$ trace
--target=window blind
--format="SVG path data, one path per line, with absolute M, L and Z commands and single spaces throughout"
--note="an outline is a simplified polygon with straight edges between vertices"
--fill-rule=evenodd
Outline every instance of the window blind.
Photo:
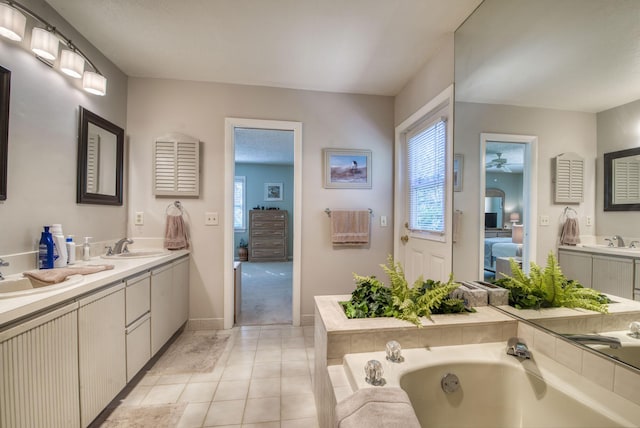
M 234 179 L 234 230 L 246 230 L 245 209 L 245 187 L 246 177 L 242 176 L 236 176 Z
M 407 148 L 407 156 L 409 229 L 414 231 L 433 232 L 441 234 L 445 232 L 446 174 L 446 122 L 443 118 L 408 135 Z

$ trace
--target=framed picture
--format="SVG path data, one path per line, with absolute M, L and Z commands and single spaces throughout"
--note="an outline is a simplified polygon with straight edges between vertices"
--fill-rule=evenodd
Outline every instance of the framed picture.
M 264 201 L 283 201 L 283 183 L 264 183 Z
M 371 150 L 338 149 L 324 149 L 324 188 L 372 188 L 371 179 L 372 174 L 371 167 Z
M 453 177 L 454 191 L 458 192 L 462 191 L 463 185 L 463 154 L 455 154 L 453 164 Z

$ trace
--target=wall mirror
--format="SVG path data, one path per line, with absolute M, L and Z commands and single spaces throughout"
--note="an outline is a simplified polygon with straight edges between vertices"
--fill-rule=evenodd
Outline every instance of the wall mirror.
M 112 205 L 122 205 L 123 197 L 123 164 L 124 142 L 124 130 L 116 125 L 80 106 L 79 125 L 78 162 L 77 181 L 77 203 Z
M 0 201 L 7 199 L 7 187 L 8 151 L 8 139 L 9 117 L 10 83 L 10 79 L 11 75 L 10 71 L 0 66 Z
M 487 188 L 485 195 L 485 229 L 489 229 L 502 228 L 504 221 L 504 206 L 505 194 L 502 190 L 494 188 Z
M 640 148 L 628 149 L 604 154 L 604 211 L 640 211 Z
M 560 110 L 596 114 L 640 99 L 639 65 L 636 56 L 638 41 L 634 35 L 640 34 L 640 1 L 577 0 L 485 0 L 455 32 L 455 83 L 456 111 L 454 152 L 465 154 L 465 168 L 470 172 L 483 166 L 471 154 L 477 144 L 476 132 L 507 132 L 526 135 L 530 128 L 548 128 L 562 126 L 559 122 L 541 122 L 548 116 Z M 629 194 L 623 204 L 613 193 L 622 185 L 613 174 L 622 175 L 624 168 L 637 168 L 634 157 L 640 155 L 640 148 L 605 155 L 603 174 L 596 174 L 594 188 L 601 182 L 611 198 L 609 202 L 616 209 L 640 209 L 640 197 Z M 508 310 L 510 314 L 560 334 L 594 334 L 593 328 L 577 317 L 547 315 L 541 311 Z M 606 334 L 621 327 L 614 320 L 624 318 L 614 313 L 616 304 L 612 304 L 611 314 L 605 315 L 607 329 L 597 333 Z M 454 256 L 454 275 L 457 268 L 463 270 L 469 258 Z M 528 111 L 528 124 L 523 117 L 521 107 L 546 109 L 545 114 Z M 562 153 L 562 147 L 551 147 L 541 138 L 540 147 L 552 153 Z M 454 208 L 471 210 L 462 197 Z M 598 352 L 613 356 L 613 350 L 606 347 Z M 469 255 L 474 248 L 465 252 L 454 249 L 454 254 Z M 624 360 L 640 368 L 637 353 L 635 360 Z M 550 163 L 540 163 L 539 168 L 550 168 Z M 543 182 L 541 186 L 551 186 L 551 182 Z M 619 329 L 626 330 L 627 323 Z M 593 351 L 596 345 L 588 345 Z

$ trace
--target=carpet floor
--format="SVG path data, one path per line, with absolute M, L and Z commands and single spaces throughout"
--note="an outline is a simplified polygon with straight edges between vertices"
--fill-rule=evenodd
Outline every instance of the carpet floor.
M 242 298 L 240 312 L 236 316 L 236 324 L 240 326 L 280 324 L 290 324 L 292 320 L 292 262 L 242 262 Z

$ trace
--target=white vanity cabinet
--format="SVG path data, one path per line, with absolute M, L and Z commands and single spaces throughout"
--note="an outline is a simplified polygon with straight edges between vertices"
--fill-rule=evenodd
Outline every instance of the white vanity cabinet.
M 151 334 L 150 311 L 150 273 L 146 272 L 126 280 L 125 295 L 126 317 L 126 350 L 127 382 L 129 382 L 151 358 Z
M 5 428 L 57 428 L 72 428 L 80 426 L 79 386 L 78 379 L 78 333 L 77 312 L 78 304 L 74 302 L 0 331 L 0 427 Z
M 167 341 L 188 319 L 189 288 L 189 258 L 184 258 L 152 270 L 151 277 L 151 354 L 155 355 Z
M 125 305 L 125 285 L 122 281 L 80 299 L 78 313 L 78 343 L 80 398 L 80 420 L 83 427 L 88 426 L 117 394 L 123 389 L 127 382 L 126 369 Z
M 558 253 L 558 262 L 565 277 L 577 281 L 585 287 L 592 288 L 592 254 L 588 253 L 572 251 L 561 250 Z

